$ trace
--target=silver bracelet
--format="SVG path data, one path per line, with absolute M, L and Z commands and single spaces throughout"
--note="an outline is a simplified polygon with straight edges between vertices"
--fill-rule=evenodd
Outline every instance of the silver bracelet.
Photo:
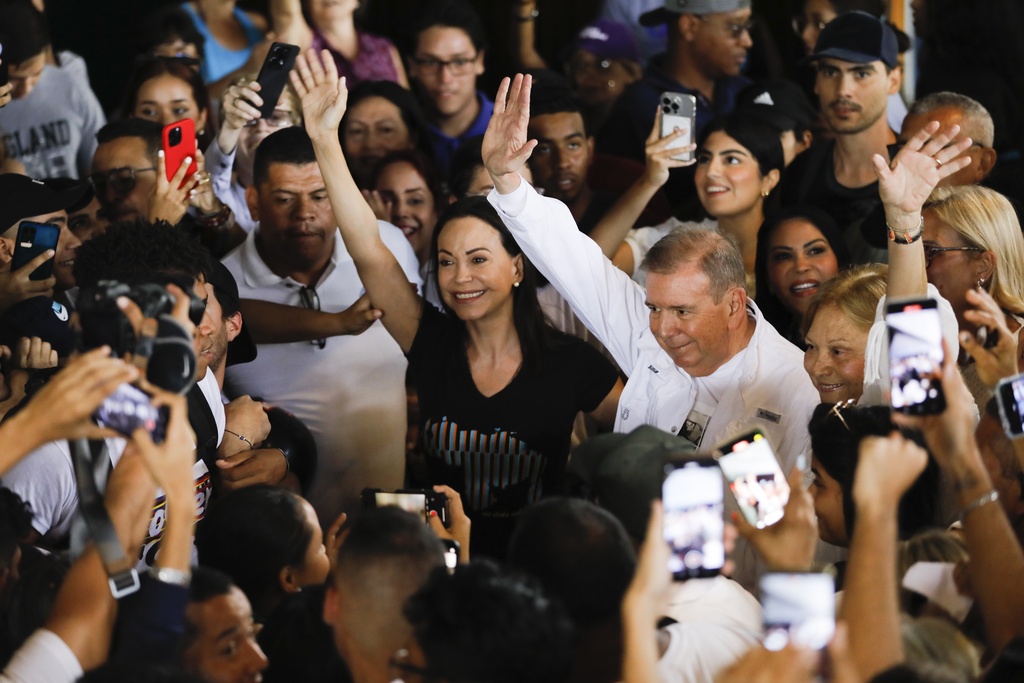
M 999 492 L 993 489 L 985 493 L 966 505 L 961 511 L 961 519 L 966 518 L 967 514 L 976 509 L 995 502 L 999 501 Z
M 189 587 L 191 579 L 191 571 L 152 566 L 149 571 L 150 576 L 163 583 L 180 586 L 185 588 Z

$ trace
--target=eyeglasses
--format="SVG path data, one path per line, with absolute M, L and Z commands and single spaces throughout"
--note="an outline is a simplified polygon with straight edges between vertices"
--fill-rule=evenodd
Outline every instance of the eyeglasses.
M 107 171 L 92 173 L 89 178 L 97 196 L 102 197 L 106 196 L 108 187 L 113 189 L 120 196 L 126 195 L 134 189 L 137 181 L 136 174 L 151 171 L 157 171 L 156 167 L 136 169 L 129 167 L 122 167 Z
M 926 264 L 926 268 L 930 266 L 936 257 L 945 252 L 976 252 L 980 253 L 985 251 L 983 248 L 967 246 L 965 247 L 945 247 L 924 245 L 924 248 Z
M 841 411 L 852 407 L 856 405 L 856 399 L 851 398 L 838 402 L 829 410 L 829 414 L 837 418 L 841 422 L 848 432 L 851 432 L 850 428 Z
M 403 648 L 396 651 L 393 656 L 389 658 L 390 676 L 392 683 L 405 683 L 410 680 L 407 675 L 413 674 L 419 677 L 425 682 L 431 682 L 440 680 L 440 676 L 436 673 L 426 668 L 414 664 L 408 661 L 410 654 L 407 649 Z
M 470 57 L 457 57 L 451 60 L 441 60 L 431 57 L 413 57 L 412 62 L 421 68 L 440 74 L 447 67 L 453 76 L 460 76 L 468 74 L 477 60 L 479 54 Z
M 819 33 L 824 29 L 828 22 L 820 21 L 809 22 L 805 16 L 801 15 L 797 15 L 792 19 L 791 26 L 796 34 L 801 35 L 808 26 L 809 25 Z
M 303 286 L 299 292 L 301 302 L 304 308 L 317 311 L 321 310 L 319 297 L 314 287 Z M 326 345 L 326 338 L 312 339 L 310 343 L 316 345 L 319 349 L 324 349 Z
M 710 18 L 703 15 L 696 15 L 703 21 L 707 23 L 715 23 L 725 29 L 732 39 L 737 40 L 741 39 L 744 34 L 750 34 L 756 26 L 756 23 L 752 18 L 741 24 L 733 22 L 723 24 L 717 24 L 717 22 L 713 22 Z
M 245 127 L 257 127 L 261 121 L 267 126 L 271 128 L 281 128 L 288 127 L 293 125 L 292 112 L 285 110 L 281 110 L 275 109 L 270 117 L 254 119 L 245 123 Z

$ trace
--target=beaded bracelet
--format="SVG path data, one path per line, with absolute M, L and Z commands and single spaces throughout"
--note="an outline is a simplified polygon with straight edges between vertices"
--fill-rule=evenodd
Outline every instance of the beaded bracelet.
M 973 501 L 967 504 L 961 511 L 961 519 L 965 518 L 968 514 L 974 510 L 989 504 L 997 502 L 999 499 L 999 492 L 993 489 L 983 494 Z
M 920 223 L 915 234 L 908 230 L 899 232 L 887 223 L 885 224 L 888 229 L 888 240 L 900 244 L 911 244 L 921 239 L 923 235 L 923 228 L 924 220 L 922 215 Z

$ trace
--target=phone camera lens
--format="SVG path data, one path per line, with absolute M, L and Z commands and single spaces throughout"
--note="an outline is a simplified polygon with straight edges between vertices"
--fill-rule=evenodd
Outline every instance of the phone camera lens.
M 673 102 L 671 106 L 671 108 L 673 112 L 677 112 L 679 108 L 679 107 L 678 103 Z
M 669 98 L 663 98 L 662 103 L 664 105 L 669 105 L 671 102 Z
M 36 229 L 32 227 L 26 227 L 24 233 L 24 240 L 30 242 L 34 242 L 36 234 Z
M 174 127 L 170 132 L 168 136 L 168 141 L 170 146 L 175 146 L 181 143 L 182 139 L 182 131 L 180 127 Z

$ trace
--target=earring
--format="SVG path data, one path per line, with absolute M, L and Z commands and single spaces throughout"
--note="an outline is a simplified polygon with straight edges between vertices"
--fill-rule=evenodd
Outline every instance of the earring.
M 513 281 L 512 285 L 514 288 L 518 288 L 520 286 L 520 282 L 518 281 L 514 282 Z
M 985 288 L 986 280 L 985 278 L 980 278 L 977 282 L 977 287 L 980 291 L 981 290 Z
M 763 198 L 767 198 L 769 196 L 770 192 L 771 191 L 764 191 L 760 194 Z
M 607 84 L 609 89 L 614 89 L 616 86 L 616 81 L 612 80 L 609 80 Z

